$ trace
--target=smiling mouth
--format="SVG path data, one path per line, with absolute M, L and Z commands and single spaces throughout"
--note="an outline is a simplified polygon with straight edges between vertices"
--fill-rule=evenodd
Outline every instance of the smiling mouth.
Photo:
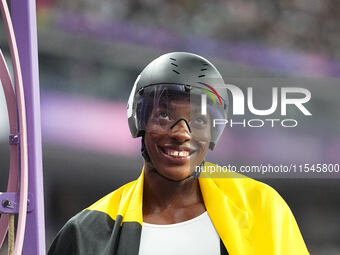
M 188 158 L 195 152 L 194 150 L 186 149 L 177 149 L 165 147 L 158 146 L 162 152 L 166 155 L 174 158 L 183 159 Z

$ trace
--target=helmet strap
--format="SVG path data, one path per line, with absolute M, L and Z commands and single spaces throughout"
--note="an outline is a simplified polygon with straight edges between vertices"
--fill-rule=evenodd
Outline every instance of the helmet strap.
M 146 162 L 152 163 L 148 153 L 146 149 L 145 143 L 144 140 L 145 134 L 143 131 L 142 135 L 141 146 L 141 153 L 143 157 Z

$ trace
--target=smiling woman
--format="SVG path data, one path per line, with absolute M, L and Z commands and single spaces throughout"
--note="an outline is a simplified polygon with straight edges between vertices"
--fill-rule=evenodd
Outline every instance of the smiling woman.
M 145 162 L 140 177 L 116 190 L 72 218 L 58 234 L 49 251 L 49 255 L 83 254 L 172 255 L 182 255 L 186 254 L 205 255 L 273 254 L 277 255 L 294 254 L 304 255 L 308 253 L 296 222 L 289 208 L 277 192 L 264 184 L 248 178 L 204 178 L 201 172 L 195 170 L 215 165 L 204 161 L 209 148 L 213 150 L 224 129 L 225 125 L 214 126 L 212 119 L 227 119 L 228 99 L 227 90 L 223 88 L 224 82 L 216 68 L 205 59 L 197 55 L 181 52 L 176 52 L 163 55 L 152 62 L 145 68 L 135 82 L 129 99 L 127 112 L 130 131 L 133 137 L 142 137 L 142 152 Z
M 147 124 L 145 134 L 145 140 L 146 149 L 152 162 L 153 169 L 163 176 L 169 179 L 178 181 L 189 177 L 193 170 L 193 165 L 200 165 L 203 161 L 209 147 L 210 137 L 210 117 L 199 114 L 194 115 L 190 113 L 190 100 L 180 99 L 168 101 L 169 105 L 165 106 L 155 107 L 152 112 Z

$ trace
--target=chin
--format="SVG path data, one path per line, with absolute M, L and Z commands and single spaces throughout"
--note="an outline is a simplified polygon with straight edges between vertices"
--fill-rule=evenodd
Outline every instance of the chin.
M 159 172 L 160 174 L 165 177 L 169 179 L 177 181 L 182 180 L 188 177 L 192 172 L 190 169 L 190 165 L 186 166 L 175 166 L 163 167 L 161 172 L 160 170 Z

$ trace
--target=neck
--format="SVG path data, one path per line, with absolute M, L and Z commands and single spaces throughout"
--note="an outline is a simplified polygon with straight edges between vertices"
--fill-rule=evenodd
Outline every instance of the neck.
M 190 177 L 180 181 L 173 181 L 159 174 L 155 168 L 149 163 L 146 163 L 145 166 L 144 185 L 143 194 L 143 208 L 154 211 L 155 210 L 176 209 L 188 207 L 198 203 L 203 203 L 203 199 L 201 193 L 199 183 L 197 178 Z

